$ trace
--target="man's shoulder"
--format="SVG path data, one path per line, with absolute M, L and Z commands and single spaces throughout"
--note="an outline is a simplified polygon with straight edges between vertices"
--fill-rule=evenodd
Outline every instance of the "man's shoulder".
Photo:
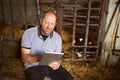
M 60 34 L 55 31 L 53 31 L 53 35 L 60 36 Z
M 24 31 L 27 33 L 37 32 L 35 31 L 37 31 L 37 27 L 33 27 L 31 28 L 30 28 Z
M 53 31 L 53 35 L 54 37 L 61 38 L 60 34 L 55 31 Z

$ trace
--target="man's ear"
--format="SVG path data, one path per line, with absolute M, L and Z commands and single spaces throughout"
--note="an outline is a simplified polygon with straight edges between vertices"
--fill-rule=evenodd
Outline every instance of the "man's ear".
M 42 19 L 40 19 L 40 24 L 42 24 Z

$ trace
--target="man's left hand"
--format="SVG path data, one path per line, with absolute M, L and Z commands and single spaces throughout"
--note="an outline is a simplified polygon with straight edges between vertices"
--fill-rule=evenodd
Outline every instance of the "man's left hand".
M 55 61 L 47 65 L 50 67 L 54 70 L 58 69 L 60 66 L 60 61 Z

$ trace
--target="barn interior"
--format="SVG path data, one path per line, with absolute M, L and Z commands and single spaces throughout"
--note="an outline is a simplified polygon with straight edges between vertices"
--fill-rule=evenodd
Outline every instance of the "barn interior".
M 63 43 L 62 48 L 62 52 L 66 53 L 64 54 L 62 58 L 62 62 L 61 64 L 73 75 L 74 79 L 75 80 L 120 80 L 120 37 L 119 39 L 120 33 L 120 0 L 0 0 L 0 80 L 25 80 L 24 67 L 23 63 L 21 60 L 21 38 L 25 30 L 32 27 L 39 25 L 39 19 L 42 14 L 47 10 L 51 9 L 55 11 L 57 15 L 57 24 L 55 28 L 55 31 L 59 33 L 61 35 Z

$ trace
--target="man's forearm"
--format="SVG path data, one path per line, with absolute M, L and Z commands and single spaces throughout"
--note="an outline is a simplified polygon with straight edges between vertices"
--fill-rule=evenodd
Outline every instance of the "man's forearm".
M 22 61 L 25 63 L 31 63 L 39 61 L 41 58 L 41 56 L 39 55 L 35 55 L 26 54 L 22 55 Z

